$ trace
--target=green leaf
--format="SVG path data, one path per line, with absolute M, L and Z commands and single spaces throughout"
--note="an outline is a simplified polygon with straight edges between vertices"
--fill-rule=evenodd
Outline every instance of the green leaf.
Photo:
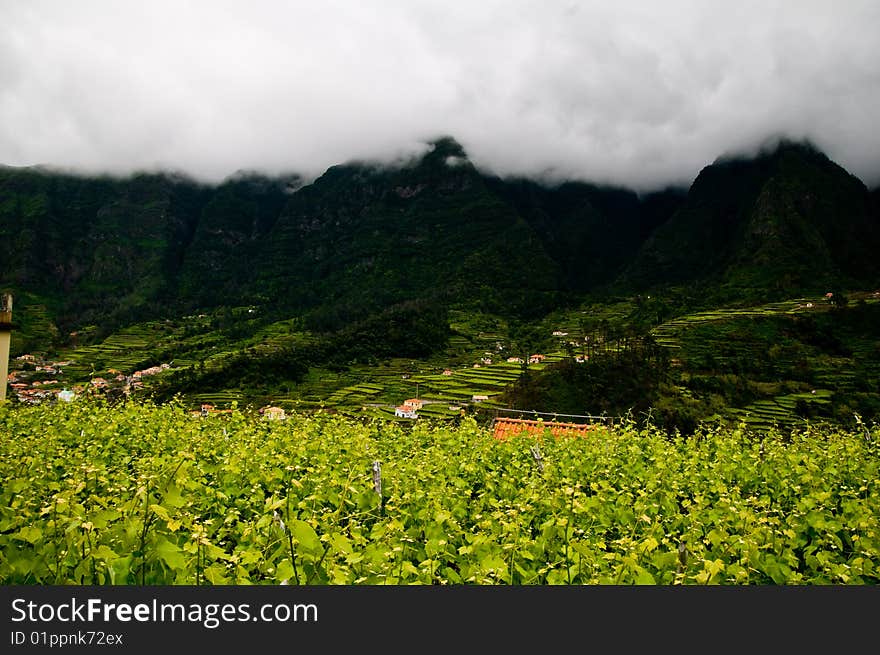
M 120 512 L 113 510 L 101 510 L 90 516 L 90 519 L 96 529 L 102 529 L 106 527 L 108 523 L 116 520 L 121 516 Z
M 229 579 L 225 574 L 225 569 L 222 565 L 215 563 L 205 569 L 203 572 L 204 577 L 213 585 L 223 585 L 229 583 Z
M 297 552 L 308 554 L 314 556 L 319 555 L 324 551 L 317 534 L 310 524 L 301 520 L 293 520 L 290 527 L 291 533 L 297 545 Z
M 40 540 L 42 538 L 43 534 L 42 530 L 34 526 L 25 526 L 12 536 L 15 538 L 33 544 Z
M 179 488 L 175 484 L 170 484 L 166 489 L 162 499 L 163 504 L 173 508 L 179 508 L 185 504 L 185 500 L 181 497 Z
M 330 540 L 337 552 L 345 554 L 350 554 L 354 551 L 351 542 L 343 534 L 335 533 L 330 536 Z
M 118 558 L 108 563 L 108 569 L 110 576 L 111 584 L 116 585 L 123 585 L 127 584 L 131 566 L 132 556 L 128 556 Z
M 727 540 L 728 536 L 723 530 L 714 529 L 707 534 L 707 538 L 711 544 L 715 547 L 717 547 L 722 544 Z
M 499 572 L 506 571 L 506 563 L 500 555 L 488 554 L 480 559 L 480 567 L 482 571 L 487 572 L 494 571 Z
M 97 549 L 93 550 L 91 554 L 94 559 L 102 560 L 107 561 L 112 561 L 118 559 L 118 554 L 116 553 L 107 546 L 102 544 Z
M 246 550 L 236 552 L 239 556 L 239 560 L 242 565 L 254 564 L 260 562 L 263 558 L 262 554 L 258 550 L 252 549 L 248 549 Z
M 170 521 L 171 518 L 166 508 L 160 505 L 156 504 L 151 504 L 149 509 L 160 518 L 165 521 Z
M 409 561 L 404 561 L 401 565 L 401 571 L 405 578 L 407 576 L 414 577 L 418 577 L 420 571 Z
M 294 569 L 289 559 L 285 559 L 277 566 L 275 576 L 276 581 L 283 582 L 293 579 L 295 574 Z
M 185 558 L 180 548 L 176 545 L 161 537 L 156 543 L 154 550 L 156 557 L 162 561 L 172 570 L 176 571 L 185 569 Z
M 654 577 L 648 571 L 641 567 L 637 568 L 637 575 L 635 581 L 636 585 L 656 585 L 656 581 Z
M 679 560 L 678 553 L 674 552 L 670 552 L 659 552 L 655 553 L 651 560 L 654 566 L 661 571 L 668 570 L 676 568 Z
M 207 544 L 205 547 L 205 555 L 207 558 L 217 560 L 217 559 L 224 560 L 229 560 L 230 556 L 221 548 L 213 544 Z

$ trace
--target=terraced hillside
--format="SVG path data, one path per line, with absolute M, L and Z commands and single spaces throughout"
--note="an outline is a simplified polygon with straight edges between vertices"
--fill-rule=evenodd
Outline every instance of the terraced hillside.
M 148 396 L 158 389 L 174 392 L 173 379 L 211 379 L 211 384 L 192 383 L 183 387 L 183 400 L 194 409 L 205 403 L 219 407 L 277 405 L 292 411 L 328 411 L 393 419 L 395 408 L 411 397 L 420 399 L 419 417 L 456 418 L 463 412 L 514 406 L 507 395 L 526 367 L 516 359 L 527 346 L 544 359 L 527 367 L 534 374 L 550 373 L 561 363 L 579 361 L 585 374 L 602 369 L 599 360 L 617 357 L 637 332 L 636 320 L 643 314 L 645 299 L 631 298 L 582 305 L 556 311 L 525 327 L 488 313 L 461 308 L 448 312 L 450 335 L 445 348 L 425 357 L 388 356 L 369 361 L 330 365 L 326 336 L 304 331 L 302 319 L 267 320 L 253 307 L 140 323 L 98 340 L 83 329 L 80 345 L 53 354 L 67 363 L 55 389 L 100 378 L 123 388 L 139 370 L 154 371 L 140 378 L 136 395 Z M 880 296 L 874 292 L 851 293 L 845 307 L 825 297 L 803 297 L 753 306 L 729 307 L 683 314 L 654 326 L 649 335 L 668 356 L 669 367 L 657 384 L 652 400 L 658 408 L 686 407 L 696 419 L 744 420 L 755 428 L 791 427 L 807 419 L 849 421 L 857 414 L 867 418 L 880 416 L 880 336 Z M 302 352 L 299 373 L 272 362 L 277 355 Z M 576 413 L 598 414 L 607 403 L 595 397 L 578 405 Z M 258 367 L 249 379 L 227 375 L 242 361 Z M 558 407 L 525 404 L 517 410 L 566 412 Z M 641 399 L 624 397 L 618 414 Z M 324 353 L 324 359 L 309 360 L 312 347 Z M 275 368 L 261 375 L 262 364 Z
M 685 315 L 657 326 L 651 331 L 654 337 L 670 354 L 680 394 L 690 397 L 723 396 L 726 401 L 734 399 L 734 405 L 724 408 L 719 417 L 745 419 L 753 427 L 764 429 L 777 425 L 789 427 L 808 418 L 835 418 L 876 407 L 880 365 L 875 321 L 880 302 L 880 294 L 872 292 L 852 293 L 849 302 L 857 305 L 842 311 L 827 297 L 806 297 L 751 307 L 725 308 Z

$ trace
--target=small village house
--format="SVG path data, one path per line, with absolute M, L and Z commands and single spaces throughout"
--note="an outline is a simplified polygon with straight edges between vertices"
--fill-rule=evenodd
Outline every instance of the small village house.
M 260 412 L 265 419 L 270 420 L 283 420 L 287 417 L 284 409 L 279 407 L 273 406 L 268 406 L 261 409 Z
M 412 406 L 407 405 L 403 405 L 395 408 L 395 417 L 407 418 L 412 419 L 417 419 L 418 415 L 416 411 Z

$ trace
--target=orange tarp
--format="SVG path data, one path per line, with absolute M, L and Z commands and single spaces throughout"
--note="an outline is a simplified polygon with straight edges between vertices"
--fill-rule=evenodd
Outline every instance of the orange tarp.
M 553 437 L 565 436 L 586 436 L 590 432 L 594 430 L 596 426 L 588 424 L 560 423 L 553 421 L 546 421 L 506 418 L 497 418 L 494 423 L 494 438 L 502 440 L 514 435 L 518 435 L 523 433 L 542 436 L 548 430 Z

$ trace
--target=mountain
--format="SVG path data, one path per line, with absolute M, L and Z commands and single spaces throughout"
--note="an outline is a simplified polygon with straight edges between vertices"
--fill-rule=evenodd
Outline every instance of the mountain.
M 876 188 L 871 193 L 871 198 L 875 220 L 876 221 L 880 222 L 880 188 Z
M 357 161 L 332 167 L 310 185 L 293 176 L 278 179 L 244 172 L 213 188 L 164 174 L 87 178 L 39 169 L 0 168 L 0 285 L 21 294 L 31 294 L 67 329 L 91 323 L 106 325 L 199 308 L 256 304 L 280 315 L 306 314 L 313 327 L 337 327 L 397 303 L 419 299 L 445 304 L 471 303 L 500 314 L 537 317 L 561 303 L 565 294 L 584 292 L 609 282 L 634 255 L 646 234 L 669 215 L 678 195 L 660 194 L 644 199 L 627 190 L 568 183 L 551 189 L 532 181 L 499 179 L 479 172 L 452 138 L 434 140 L 424 157 L 399 167 Z
M 412 165 L 392 168 L 366 163 L 354 163 L 332 167 L 311 184 L 291 195 L 259 246 L 258 258 L 242 253 L 230 265 L 250 268 L 250 281 L 243 290 L 257 302 L 278 304 L 292 310 L 315 309 L 323 320 L 344 321 L 394 303 L 430 297 L 447 302 L 469 299 L 524 308 L 530 304 L 547 306 L 547 299 L 560 288 L 558 267 L 539 235 L 488 187 L 483 177 L 467 160 L 460 146 L 449 138 L 434 142 L 432 150 Z M 230 286 L 220 291 L 234 293 Z
M 742 293 L 758 290 L 786 293 L 877 283 L 880 278 L 880 260 L 875 256 L 880 246 L 880 221 L 864 184 L 807 143 L 781 142 L 776 148 L 751 159 L 739 158 L 720 159 L 702 170 L 691 187 L 683 206 L 648 238 L 621 278 L 631 288 L 700 281 Z
M 290 195 L 300 184 L 299 178 L 293 176 L 277 179 L 270 179 L 255 173 L 241 173 L 226 181 L 206 194 L 193 217 L 193 233 L 184 253 L 177 273 L 176 298 L 185 304 L 200 306 L 214 306 L 239 304 L 252 290 L 248 281 L 252 278 L 255 263 L 260 261 L 264 245 Z
M 730 297 L 758 290 L 773 292 L 877 283 L 880 239 L 877 192 L 869 193 L 862 183 L 808 144 L 785 143 L 752 159 L 721 159 L 703 169 L 688 191 L 673 189 L 641 195 L 626 189 L 572 182 L 552 186 L 526 179 L 502 179 L 477 170 L 454 138 L 440 138 L 419 159 L 397 166 L 354 161 L 332 167 L 308 185 L 295 176 L 272 178 L 245 171 L 216 186 L 205 186 L 175 174 L 139 174 L 126 178 L 82 177 L 41 169 L 0 168 L 0 286 L 19 295 L 40 319 L 64 332 L 90 325 L 108 329 L 148 318 L 177 315 L 197 309 L 258 305 L 265 317 L 303 316 L 309 329 L 336 330 L 397 304 L 415 301 L 443 306 L 464 305 L 519 319 L 535 318 L 590 293 L 641 290 L 664 285 L 701 284 L 726 291 Z
M 682 204 L 686 191 L 678 189 L 669 189 L 640 197 L 631 190 L 570 182 L 550 187 L 526 179 L 502 180 L 496 178 L 488 181 L 499 197 L 504 197 L 544 240 L 560 267 L 565 287 L 573 291 L 586 292 L 611 283 L 635 256 L 645 239 Z
M 121 316 L 127 317 L 174 293 L 174 281 L 196 225 L 198 207 L 204 202 L 206 191 L 190 181 L 168 175 L 137 175 L 124 180 L 80 177 L 39 169 L 0 168 L 0 278 L 4 287 L 41 297 L 61 321 L 81 324 Z

